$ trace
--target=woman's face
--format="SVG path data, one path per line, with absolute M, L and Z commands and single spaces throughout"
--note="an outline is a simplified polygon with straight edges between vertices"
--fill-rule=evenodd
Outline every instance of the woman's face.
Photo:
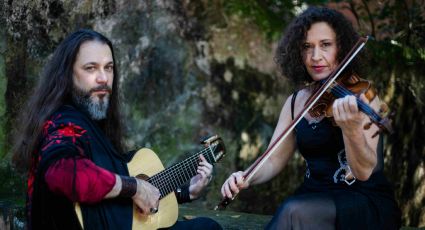
M 316 81 L 327 78 L 332 71 L 333 71 L 338 64 L 337 59 L 337 48 L 336 35 L 333 29 L 325 22 L 319 22 L 312 24 L 307 33 L 306 40 L 303 46 L 303 60 L 307 71 L 314 81 Z

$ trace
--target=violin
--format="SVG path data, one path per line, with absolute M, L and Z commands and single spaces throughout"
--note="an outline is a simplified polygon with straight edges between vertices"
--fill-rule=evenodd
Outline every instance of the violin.
M 333 114 L 333 107 L 332 105 L 335 99 L 344 97 L 348 95 L 355 95 L 359 110 L 368 115 L 371 121 L 364 126 L 364 129 L 369 129 L 373 122 L 375 124 L 379 127 L 379 131 L 372 135 L 373 138 L 380 132 L 384 131 L 388 133 L 392 133 L 392 127 L 391 122 L 385 114 L 387 114 L 388 108 L 386 104 L 382 103 L 378 112 L 373 109 L 365 102 L 359 99 L 359 94 L 364 94 L 368 101 L 372 101 L 377 95 L 377 90 L 373 87 L 371 82 L 361 78 L 355 73 L 346 74 L 333 82 L 330 86 L 308 112 L 312 118 L 324 116 L 332 119 L 332 124 L 337 125 L 332 118 Z M 317 83 L 321 85 L 327 79 L 323 79 Z M 309 98 L 306 103 L 307 104 L 311 99 Z

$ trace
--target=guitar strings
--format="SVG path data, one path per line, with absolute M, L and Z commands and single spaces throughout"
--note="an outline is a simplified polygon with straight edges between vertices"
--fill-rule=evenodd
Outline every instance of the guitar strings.
M 180 179 L 180 184 L 175 185 L 175 187 L 171 189 L 173 190 L 175 189 L 182 184 L 187 181 L 193 176 L 197 174 L 196 168 L 197 170 L 199 156 L 200 154 L 204 154 L 206 157 L 211 156 L 203 153 L 209 153 L 208 149 L 204 149 L 204 150 L 192 156 L 187 160 L 182 162 L 182 164 L 178 164 L 175 166 L 181 166 L 176 168 L 179 172 L 173 174 L 173 172 L 177 172 L 169 169 L 167 173 L 169 177 L 174 177 L 174 180 L 176 175 L 178 176 L 177 179 Z M 192 173 L 192 176 L 190 174 L 188 178 L 183 178 L 178 175 L 182 175 L 181 171 L 184 170 L 184 168 L 189 169 L 189 172 L 187 169 L 186 172 Z M 211 153 L 213 152 L 210 148 Z
M 202 153 L 209 163 L 213 162 L 212 157 L 213 150 L 210 146 L 193 155 L 181 162 L 177 163 L 148 179 L 148 181 L 160 189 L 161 194 L 161 198 L 178 188 L 182 184 L 187 181 L 193 176 L 197 174 L 196 170 L 199 156 Z M 185 171 L 189 173 L 189 177 L 187 179 Z M 212 147 L 217 148 L 217 144 Z M 191 172 L 194 175 L 190 176 Z M 175 182 L 175 179 L 179 180 Z M 177 173 L 174 172 L 177 171 Z
M 184 166 L 182 167 L 178 167 L 177 170 L 179 172 L 172 174 L 172 173 L 176 171 L 169 171 L 168 175 L 172 177 L 173 176 L 177 175 L 179 180 L 180 184 L 182 184 L 190 179 L 192 176 L 189 175 L 189 178 L 183 178 L 180 176 L 178 175 L 182 175 L 181 171 L 183 170 L 187 172 L 188 170 L 187 171 L 188 167 L 193 176 L 197 174 L 196 170 L 198 163 L 199 155 L 203 153 L 207 159 L 209 155 L 210 154 L 204 154 L 205 153 L 210 153 L 210 152 L 208 152 L 208 147 L 200 152 L 191 156 L 188 160 L 181 162 L 183 163 L 175 166 Z M 173 190 L 179 186 L 178 184 Z M 211 153 L 212 153 L 213 152 L 210 148 Z
M 176 168 L 181 165 L 187 163 L 187 161 L 190 161 L 192 157 L 190 157 L 184 161 L 177 164 L 172 165 L 172 166 L 165 170 L 164 170 L 158 174 L 151 178 L 156 180 L 161 183 L 158 185 L 162 185 L 164 181 L 167 181 L 167 176 L 169 176 L 169 171 L 174 170 L 174 168 Z M 200 154 L 198 153 L 197 153 L 196 156 Z M 204 150 L 200 152 L 202 153 Z
M 173 191 L 179 186 L 178 184 L 170 183 L 168 182 L 174 182 L 176 178 L 172 178 L 176 174 L 172 174 L 175 168 L 180 169 L 184 168 L 180 166 L 184 166 L 187 170 L 188 166 L 191 174 L 196 175 L 196 171 L 197 161 L 194 161 L 200 154 L 207 153 L 207 148 L 196 154 L 195 154 L 182 162 L 181 162 L 170 167 L 166 170 L 162 171 L 160 175 L 156 175 L 161 176 L 159 182 L 160 182 L 159 186 L 164 190 L 165 188 L 165 194 L 164 192 L 162 196 L 164 196 Z M 188 180 L 188 179 L 184 178 L 184 181 L 181 181 L 181 183 Z M 180 178 L 177 179 L 181 179 L 181 176 Z M 190 179 L 191 177 L 188 178 Z

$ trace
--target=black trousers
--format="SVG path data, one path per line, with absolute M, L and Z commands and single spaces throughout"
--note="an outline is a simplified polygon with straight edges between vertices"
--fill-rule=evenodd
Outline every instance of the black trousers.
M 222 230 L 223 228 L 217 222 L 212 219 L 204 217 L 200 217 L 189 220 L 181 221 L 177 221 L 174 225 L 167 229 L 172 230 L 200 230 L 198 229 L 207 230 Z

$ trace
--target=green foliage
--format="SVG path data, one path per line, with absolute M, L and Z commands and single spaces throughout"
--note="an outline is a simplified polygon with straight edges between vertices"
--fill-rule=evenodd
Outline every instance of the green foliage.
M 260 0 L 227 0 L 229 1 L 224 1 L 223 6 L 225 10 L 229 15 L 234 14 L 238 15 L 244 18 L 247 18 L 251 20 L 264 31 L 267 37 L 271 39 L 275 39 L 280 36 L 282 30 L 288 22 L 288 19 L 292 18 L 294 15 L 293 9 L 300 6 L 301 4 L 295 1 L 275 0 L 268 0 L 264 1 Z
M 236 15 L 251 20 L 265 33 L 266 37 L 274 41 L 282 35 L 282 31 L 290 21 L 299 11 L 308 5 L 321 5 L 327 2 L 326 0 L 309 0 L 305 1 L 283 0 L 227 0 L 223 2 L 223 7 L 226 13 L 230 15 Z
M 11 166 L 10 162 L 3 159 L 4 160 L 0 160 L 0 197 L 2 201 L 7 200 L 12 201 L 16 204 L 24 206 L 25 199 L 26 177 L 19 173 Z

